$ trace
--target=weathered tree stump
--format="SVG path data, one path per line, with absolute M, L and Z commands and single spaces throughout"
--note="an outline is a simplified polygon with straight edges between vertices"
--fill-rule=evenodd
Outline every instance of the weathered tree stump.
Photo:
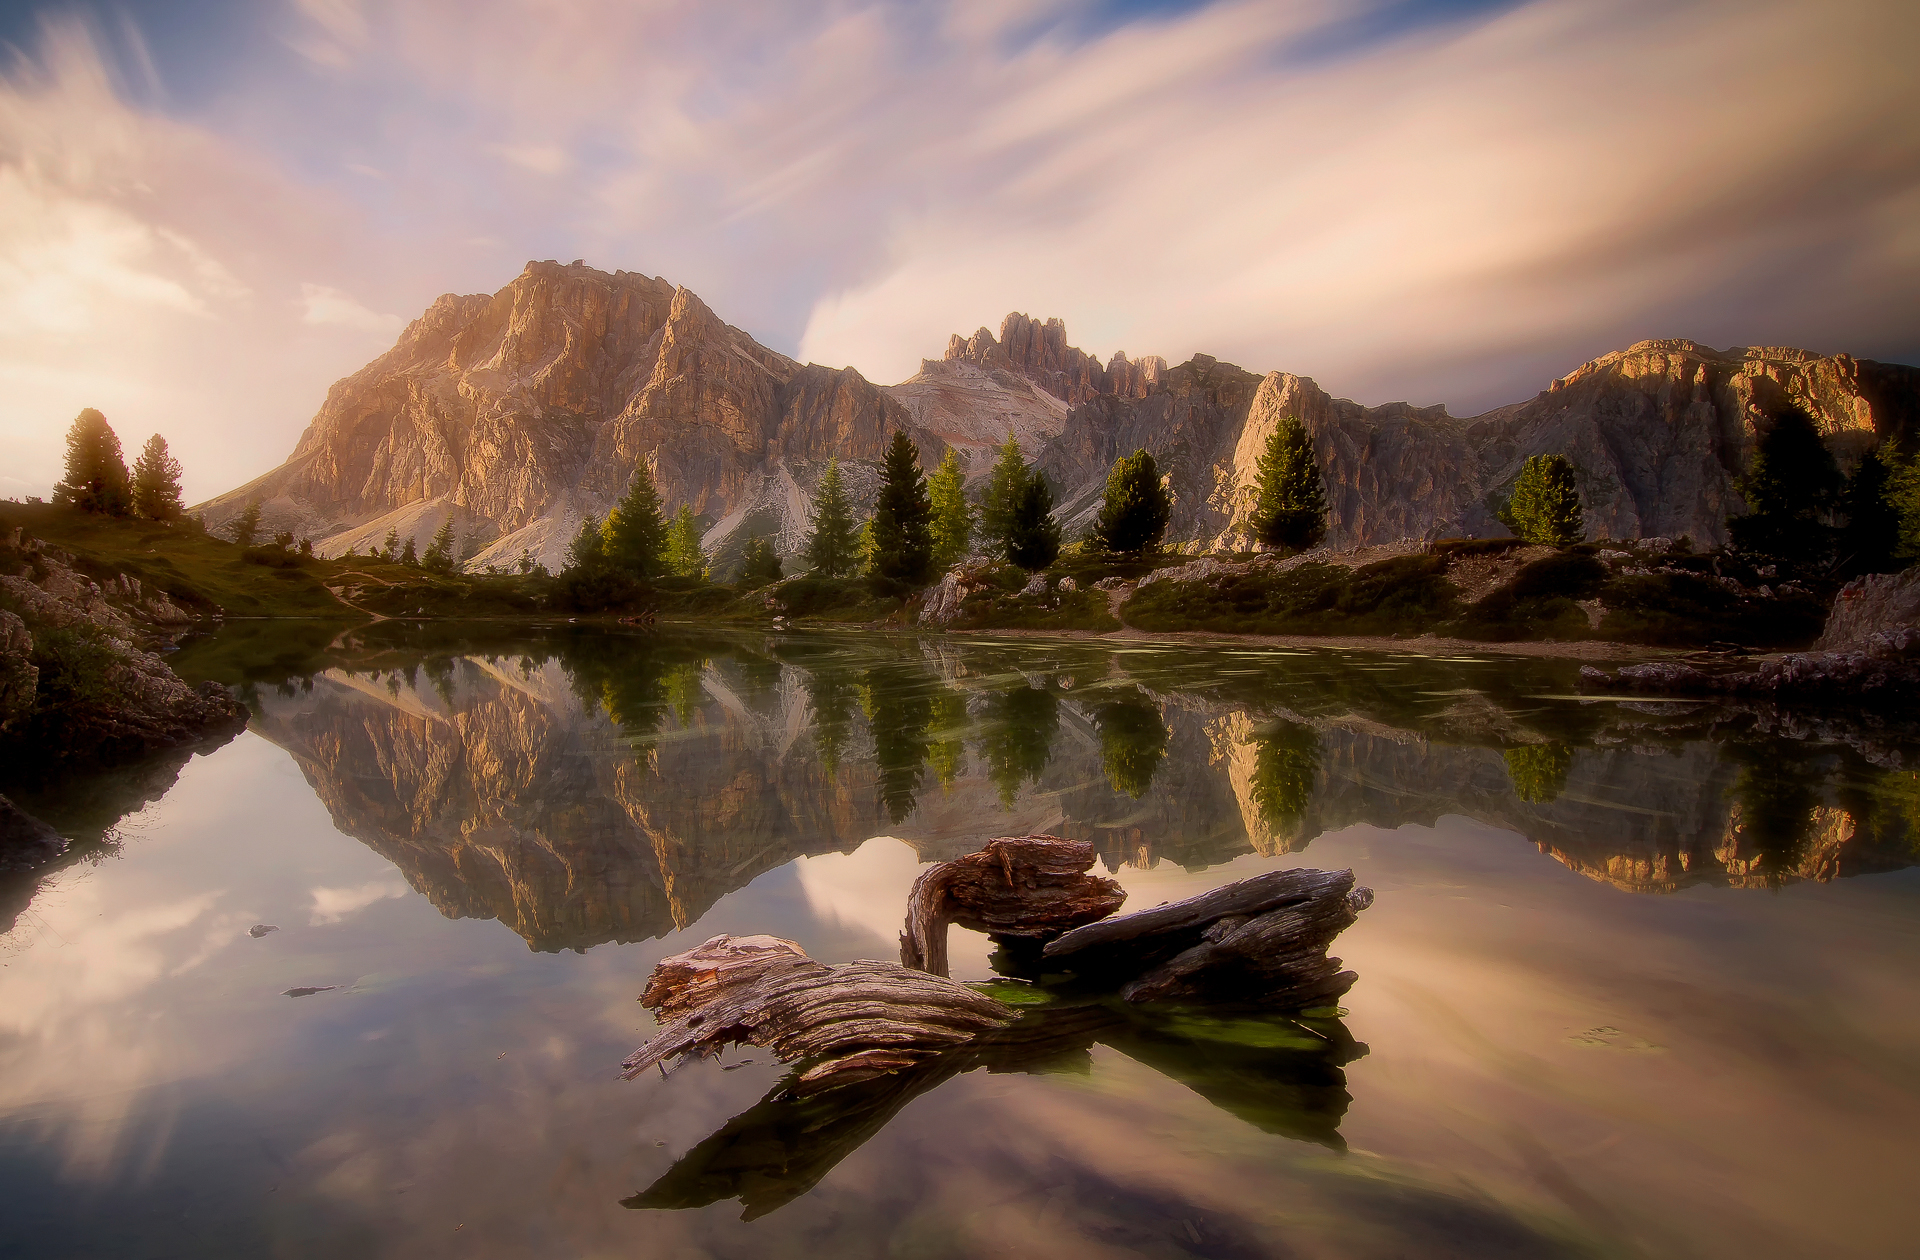
M 1041 954 L 1049 964 L 1071 971 L 1084 982 L 1117 984 L 1121 996 L 1131 1002 L 1198 999 L 1259 1000 L 1282 1006 L 1302 1007 L 1343 995 L 1358 978 L 1325 953 L 1330 944 L 1372 901 L 1372 890 L 1356 886 L 1352 871 L 1329 872 L 1303 868 L 1268 872 L 1179 902 L 1082 926 L 1048 943 Z
M 790 1086 L 798 1094 L 879 1076 L 914 1066 L 1014 1021 L 1016 1012 L 993 998 L 946 978 L 884 962 L 861 961 L 829 966 L 810 959 L 795 943 L 768 936 L 736 938 L 721 935 L 688 952 L 663 960 L 654 970 L 640 1001 L 669 1021 L 622 1065 L 626 1080 L 675 1056 L 706 1057 L 727 1044 L 752 1044 L 770 1049 L 783 1061 L 818 1060 Z
M 1048 835 L 991 839 L 979 852 L 931 867 L 920 875 L 910 892 L 905 930 L 900 937 L 902 965 L 940 976 L 948 975 L 947 934 L 949 923 L 984 932 L 996 940 L 1022 939 L 1040 942 L 1108 916 L 1122 904 L 1126 894 L 1114 880 L 1086 873 L 1097 858 L 1092 844 Z

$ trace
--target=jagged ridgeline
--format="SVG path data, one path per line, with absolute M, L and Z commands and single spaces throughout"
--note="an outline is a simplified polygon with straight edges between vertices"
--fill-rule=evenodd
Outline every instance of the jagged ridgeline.
M 1069 345 L 1064 324 L 1009 314 L 997 338 L 983 327 L 899 385 L 876 386 L 853 369 L 798 364 L 724 322 L 693 293 L 657 277 L 537 261 L 497 294 L 439 297 L 386 354 L 335 386 L 284 466 L 202 507 L 216 529 L 259 499 L 267 531 L 293 530 L 330 556 L 375 545 L 392 529 L 424 548 L 451 518 L 469 565 L 510 564 L 526 552 L 555 568 L 584 517 L 604 515 L 645 460 L 669 512 L 686 503 L 699 519 L 716 578 L 733 576 L 749 541 L 765 537 L 789 560 L 803 550 L 808 501 L 829 457 L 840 458 L 855 509 L 865 512 L 878 488 L 877 464 L 894 429 L 906 430 L 930 469 L 951 446 L 978 483 L 1010 429 L 1053 483 L 1066 537 L 1085 533 L 1114 461 L 1144 447 L 1169 476 L 1174 499 L 1170 542 L 1228 544 L 1254 509 L 1258 458 L 1277 421 L 1291 414 L 1306 423 L 1327 479 L 1330 545 L 1343 547 L 1454 533 L 1499 533 L 1495 511 L 1530 455 L 1565 453 L 1575 464 L 1590 537 L 1690 536 L 1701 545 L 1725 542 L 1727 516 L 1744 508 L 1736 484 L 1755 436 L 1788 406 L 1805 410 L 1847 464 L 1878 437 L 1904 438 L 1920 413 L 1920 369 L 1786 348 L 1711 349 L 1686 340 L 1647 341 L 1582 365 L 1532 399 L 1467 419 L 1404 403 L 1365 408 L 1284 371 L 1260 375 L 1200 354 L 1173 368 L 1157 357 L 1097 359 Z

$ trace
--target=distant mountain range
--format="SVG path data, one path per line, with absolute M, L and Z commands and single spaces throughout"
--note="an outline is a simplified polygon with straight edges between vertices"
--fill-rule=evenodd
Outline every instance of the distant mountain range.
M 1502 533 L 1492 511 L 1531 454 L 1561 451 L 1576 464 L 1591 537 L 1690 536 L 1700 544 L 1725 541 L 1725 517 L 1744 508 L 1735 482 L 1754 436 L 1788 405 L 1806 409 L 1847 463 L 1881 435 L 1904 434 L 1920 423 L 1920 369 L 1788 348 L 1713 349 L 1685 340 L 1646 341 L 1582 365 L 1533 398 L 1466 419 L 1400 402 L 1372 408 L 1331 396 L 1310 379 L 1276 371 L 1261 375 L 1200 355 L 1171 368 L 1160 357 L 1097 359 L 1069 345 L 1063 323 L 1008 314 L 999 331 L 958 336 L 905 383 L 876 387 L 853 369 L 796 363 L 721 320 L 698 296 L 659 277 L 534 261 L 497 294 L 439 297 L 386 354 L 334 385 L 286 464 L 197 508 L 217 528 L 258 499 L 266 527 L 312 537 L 323 555 L 376 546 L 391 528 L 423 545 L 451 515 L 477 567 L 531 555 L 555 568 L 584 516 L 604 514 L 645 459 L 670 510 L 685 502 L 703 519 L 717 574 L 728 575 L 747 539 L 766 535 L 790 558 L 803 548 L 811 492 L 829 456 L 842 459 L 857 502 L 864 506 L 878 487 L 877 462 L 893 428 L 905 428 L 930 468 L 952 447 L 980 480 L 1010 429 L 1052 480 L 1068 539 L 1092 521 L 1112 461 L 1141 446 L 1154 453 L 1176 497 L 1170 539 L 1202 548 L 1231 543 L 1252 509 L 1256 461 L 1274 424 L 1290 413 L 1307 423 L 1328 481 L 1331 545 L 1342 548 L 1403 538 Z

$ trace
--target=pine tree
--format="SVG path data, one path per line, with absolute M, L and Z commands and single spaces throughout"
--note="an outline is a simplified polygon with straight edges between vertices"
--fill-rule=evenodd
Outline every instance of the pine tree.
M 390 563 L 398 559 L 400 547 L 400 540 L 397 528 L 390 526 L 378 555 L 383 560 Z
M 131 506 L 129 477 L 119 439 L 98 410 L 89 407 L 78 414 L 67 435 L 65 476 L 54 488 L 54 502 L 86 511 L 118 516 L 126 514 Z
M 1844 485 L 1838 467 L 1811 418 L 1798 408 L 1790 408 L 1775 417 L 1771 426 L 1758 440 L 1741 488 L 1749 509 L 1747 516 L 1729 518 L 1728 525 L 1733 542 L 1742 549 L 1790 560 L 1812 560 L 1824 555 L 1834 538 L 1828 522 Z
M 1897 538 L 1893 554 L 1899 559 L 1909 561 L 1920 560 L 1920 458 L 1909 457 L 1903 460 L 1891 458 L 1887 460 L 1889 474 L 1883 497 L 1898 519 Z
M 262 511 L 260 502 L 255 500 L 248 503 L 242 512 L 232 523 L 231 528 L 235 542 L 243 548 L 251 547 L 256 539 L 259 529 Z
M 450 515 L 433 537 L 421 559 L 422 567 L 432 572 L 441 573 L 450 572 L 454 566 L 454 549 L 453 521 Z
M 515 566 L 522 576 L 532 574 L 535 567 L 535 561 L 529 548 L 524 548 Z M 598 536 L 596 530 L 595 537 Z
M 979 526 L 981 536 L 989 553 L 1005 557 L 1014 508 L 1029 480 L 1029 471 L 1016 435 L 1010 430 L 992 470 L 982 501 Z
M 1890 495 L 1895 469 L 1890 466 L 1883 448 L 1867 452 L 1847 482 L 1840 505 L 1848 520 L 1839 537 L 1839 549 L 1844 569 L 1853 575 L 1897 570 L 1900 566 L 1895 557 L 1900 541 L 1901 516 Z
M 932 509 L 917 447 L 903 431 L 896 430 L 884 457 L 882 486 L 873 517 L 874 554 L 873 569 L 882 579 L 911 588 L 925 585 L 931 576 L 933 557 Z
M 680 577 L 705 578 L 708 573 L 707 559 L 701 545 L 701 531 L 690 506 L 682 504 L 667 532 L 664 553 L 664 568 L 667 573 Z
M 1258 465 L 1258 498 L 1250 524 L 1255 540 L 1263 546 L 1296 550 L 1312 549 L 1324 538 L 1328 524 L 1324 489 L 1310 434 L 1297 416 L 1282 417 L 1268 441 Z
M 132 485 L 133 506 L 137 515 L 147 519 L 167 523 L 178 520 L 183 512 L 183 499 L 180 479 L 183 470 L 179 461 L 170 455 L 166 441 L 160 434 L 154 434 L 149 438 L 134 466 Z
M 832 578 L 844 576 L 853 571 L 857 563 L 855 534 L 856 530 L 836 459 L 831 458 L 816 490 L 811 517 L 811 530 L 806 551 L 806 559 L 811 571 L 820 576 Z
M 1052 516 L 1053 498 L 1051 488 L 1045 476 L 1036 472 L 1027 476 L 1013 505 L 1005 543 L 1007 560 L 1030 572 L 1047 569 L 1057 558 L 1060 550 L 1061 529 Z
M 642 462 L 636 468 L 626 494 L 609 515 L 603 528 L 604 560 L 610 566 L 632 578 L 647 579 L 659 576 L 664 572 L 667 529 L 656 488 L 648 468 Z
M 973 510 L 965 498 L 964 477 L 956 452 L 950 447 L 935 472 L 928 480 L 928 491 L 933 513 L 932 529 L 934 566 L 942 571 L 963 559 L 970 551 L 974 527 Z
M 1563 546 L 1582 541 L 1585 533 L 1584 518 L 1572 463 L 1562 454 L 1544 454 L 1530 457 L 1525 463 L 1501 518 L 1518 537 L 1529 543 Z
M 755 537 L 745 547 L 741 584 L 749 588 L 757 588 L 780 580 L 782 576 L 782 564 L 778 554 L 764 537 Z
M 1116 462 L 1107 479 L 1101 511 L 1092 530 L 1092 541 L 1105 552 L 1140 555 L 1152 552 L 1163 538 L 1170 519 L 1171 497 L 1163 485 L 1153 456 L 1142 448 Z
M 571 573 L 595 575 L 603 571 L 607 565 L 605 534 L 596 518 L 590 515 L 583 520 L 580 530 L 569 547 L 566 558 L 566 570 Z M 532 567 L 530 551 L 523 551 L 522 572 L 529 572 Z
M 410 535 L 406 538 L 400 559 L 400 563 L 408 567 L 419 567 L 419 560 L 417 556 L 414 538 Z

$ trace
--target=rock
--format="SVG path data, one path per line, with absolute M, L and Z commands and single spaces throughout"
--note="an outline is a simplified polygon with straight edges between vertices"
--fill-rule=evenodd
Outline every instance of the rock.
M 927 594 L 919 612 L 919 620 L 921 624 L 932 626 L 943 626 L 951 624 L 959 615 L 962 602 L 971 589 L 963 583 L 957 571 L 949 570 Z
M 1031 575 L 1019 594 L 1025 598 L 1044 597 L 1048 592 L 1048 578 L 1044 572 L 1036 572 Z
M 0 871 L 14 871 L 32 869 L 58 857 L 66 850 L 66 841 L 52 827 L 15 806 L 7 797 L 0 795 Z
M 1057 587 L 1059 591 L 1072 593 L 1078 589 L 1078 585 L 1074 578 L 1070 577 L 1062 577 L 1059 581 Z
M 277 925 L 256 924 L 248 929 L 249 936 L 255 939 L 259 939 L 270 933 L 278 930 Z
M 33 644 L 32 637 L 21 618 L 10 612 L 0 609 L 0 735 L 14 727 L 31 713 L 38 680 L 38 669 L 31 662 Z
M 1815 650 L 1832 650 L 1861 644 L 1875 633 L 1920 626 L 1920 567 L 1912 567 L 1900 573 L 1866 575 L 1846 583 L 1836 598 L 1821 637 L 1815 644 Z
M 1596 690 L 1668 695 L 1733 695 L 1889 704 L 1906 703 L 1920 697 L 1920 628 L 1898 627 L 1869 634 L 1851 649 L 1787 654 L 1761 661 L 1751 669 L 1714 674 L 1686 665 L 1669 662 L 1651 662 L 1623 667 L 1611 676 L 1592 666 L 1581 667 L 1582 684 Z

